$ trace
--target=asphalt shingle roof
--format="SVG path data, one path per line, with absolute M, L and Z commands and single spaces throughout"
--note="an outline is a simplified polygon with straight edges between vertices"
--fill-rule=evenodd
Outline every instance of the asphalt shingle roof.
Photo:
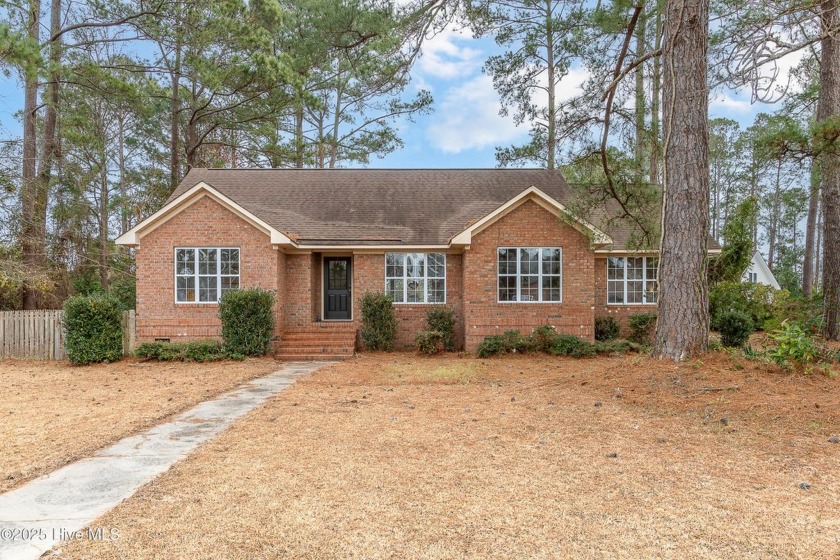
M 540 169 L 213 169 L 196 168 L 190 171 L 171 196 L 171 201 L 200 182 L 205 182 L 259 218 L 303 244 L 358 245 L 371 244 L 416 245 L 445 245 L 455 235 L 531 186 L 535 187 L 565 206 L 570 206 L 575 194 L 558 171 Z M 607 221 L 585 217 L 615 240 L 614 249 L 624 249 L 632 232 L 629 224 L 605 225 Z

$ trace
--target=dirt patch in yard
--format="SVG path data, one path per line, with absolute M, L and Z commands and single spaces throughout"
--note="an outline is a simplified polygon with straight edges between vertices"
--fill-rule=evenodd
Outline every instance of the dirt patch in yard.
M 120 539 L 112 542 L 75 542 L 61 547 L 63 558 L 165 557 L 188 558 L 825 558 L 840 558 L 840 446 L 827 440 L 840 432 L 840 382 L 823 377 L 792 374 L 718 353 L 701 362 L 677 365 L 634 356 L 578 360 L 533 356 L 482 360 L 392 354 L 363 356 L 330 367 L 301 380 L 93 524 L 120 529 Z
M 194 363 L 174 364 L 127 360 L 116 363 L 74 367 L 62 362 L 0 361 L 0 493 L 26 481 L 90 454 L 132 433 L 158 423 L 164 418 L 232 388 L 244 381 L 279 369 L 279 364 L 271 359 L 254 359 L 241 362 Z

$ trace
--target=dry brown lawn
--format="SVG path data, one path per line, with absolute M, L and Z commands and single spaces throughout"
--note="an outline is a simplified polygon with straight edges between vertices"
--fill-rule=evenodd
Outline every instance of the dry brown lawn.
M 0 361 L 0 492 L 90 454 L 130 434 L 158 423 L 164 418 L 234 387 L 243 381 L 278 370 L 278 363 L 270 359 L 255 359 L 242 362 L 223 362 L 207 364 L 170 364 L 127 360 L 118 363 L 73 367 L 64 362 Z
M 390 354 L 364 356 L 324 369 L 296 383 L 92 525 L 119 528 L 120 540 L 109 542 L 76 542 L 62 546 L 62 558 L 184 558 L 188 559 L 331 558 L 840 558 L 840 445 L 827 442 L 840 432 L 840 380 L 790 373 L 719 354 L 700 362 L 677 365 L 634 356 L 578 360 L 543 357 L 511 357 L 484 360 Z

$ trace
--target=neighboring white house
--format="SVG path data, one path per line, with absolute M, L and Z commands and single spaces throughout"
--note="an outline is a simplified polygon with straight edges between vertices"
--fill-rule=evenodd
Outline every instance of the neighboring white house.
M 780 286 L 777 281 L 772 272 L 769 268 L 765 260 L 759 251 L 755 251 L 752 257 L 750 264 L 744 272 L 742 276 L 742 282 L 758 283 L 773 287 L 774 289 L 779 290 Z

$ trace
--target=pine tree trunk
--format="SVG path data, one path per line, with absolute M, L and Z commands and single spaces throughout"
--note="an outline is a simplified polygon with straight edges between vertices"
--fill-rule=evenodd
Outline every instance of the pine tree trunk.
M 709 229 L 709 181 L 707 60 L 709 13 L 709 0 L 673 0 L 668 2 L 665 18 L 663 65 L 663 111 L 665 176 L 664 185 L 658 319 L 653 344 L 653 356 L 679 360 L 707 352 L 709 323 L 707 273 L 707 248 Z
M 826 153 L 821 162 L 823 217 L 823 285 L 825 300 L 824 328 L 826 338 L 833 340 L 840 340 L 840 155 Z M 838 0 L 823 0 L 822 5 L 822 28 L 825 35 L 821 41 L 820 94 L 817 111 L 817 121 L 821 122 L 840 117 L 840 43 L 835 30 L 840 22 Z
M 547 169 L 555 169 L 556 137 L 556 71 L 554 45 L 554 34 L 552 16 L 552 0 L 545 0 L 546 38 L 547 84 L 548 101 L 547 112 L 547 122 L 546 165 Z
M 179 123 L 180 105 L 181 50 L 182 52 L 180 25 L 176 23 L 176 34 L 175 57 L 174 65 L 170 74 L 171 84 L 170 129 L 170 188 L 173 192 L 177 187 L 180 181 L 181 166 L 180 155 L 180 127 Z M 180 2 L 176 2 L 176 17 L 180 17 Z
M 98 224 L 99 234 L 98 238 L 99 246 L 99 271 L 100 285 L 107 290 L 109 286 L 109 278 L 108 273 L 110 252 L 108 239 L 109 229 L 109 195 L 107 161 L 107 157 L 105 153 L 101 153 L 100 186 L 98 216 Z
M 651 105 L 650 159 L 650 174 L 649 181 L 654 184 L 659 184 L 660 138 L 660 114 L 661 92 L 661 57 L 657 56 L 653 61 Z M 656 5 L 655 34 L 655 42 L 654 49 L 657 50 L 661 48 L 662 35 L 662 0 L 657 0 Z
M 23 164 L 22 171 L 20 244 L 23 263 L 27 277 L 31 277 L 40 263 L 43 248 L 37 246 L 37 238 L 35 230 L 37 226 L 36 206 L 37 190 L 37 115 L 38 93 L 38 76 L 34 74 L 26 74 L 24 88 L 23 135 Z M 29 36 L 36 44 L 40 43 L 40 0 L 30 0 L 27 26 Z M 37 290 L 28 282 L 24 282 L 23 291 L 23 309 L 35 309 L 37 305 Z
M 644 77 L 645 65 L 641 64 L 635 69 L 635 160 L 639 181 L 643 181 L 644 173 L 644 166 L 646 137 L 646 117 L 647 113 L 645 87 Z M 642 57 L 646 49 L 646 16 L 643 8 L 636 24 L 636 57 Z
M 770 270 L 774 270 L 776 260 L 777 246 L 777 238 L 779 237 L 781 205 L 781 161 L 778 161 L 771 209 L 770 224 L 768 231 L 768 250 L 767 265 Z
M 811 183 L 809 198 L 809 204 L 806 224 L 803 275 L 803 295 L 810 298 L 814 286 L 815 266 L 815 246 L 817 223 L 817 215 L 819 192 L 819 177 L 818 168 L 816 162 L 812 162 L 810 175 Z

